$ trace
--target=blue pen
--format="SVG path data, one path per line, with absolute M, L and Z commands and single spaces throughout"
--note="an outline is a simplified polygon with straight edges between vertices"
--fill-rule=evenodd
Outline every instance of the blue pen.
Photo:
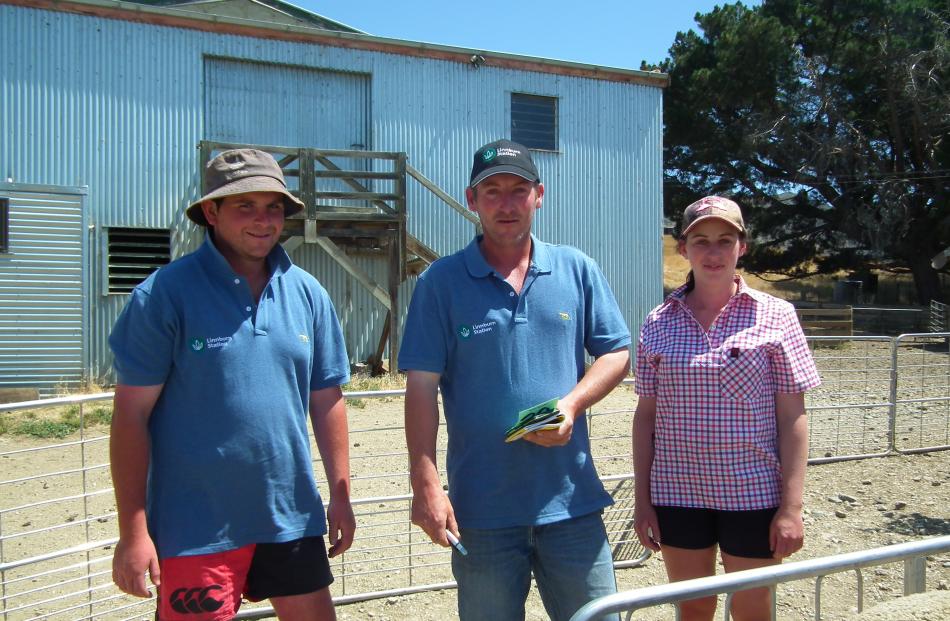
M 450 531 L 446 530 L 446 535 L 451 545 L 463 556 L 467 556 L 467 551 L 456 536 Z

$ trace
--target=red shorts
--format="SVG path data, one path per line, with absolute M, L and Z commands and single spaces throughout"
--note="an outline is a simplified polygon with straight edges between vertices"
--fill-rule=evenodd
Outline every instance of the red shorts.
M 161 583 L 158 589 L 158 621 L 222 621 L 234 618 L 241 604 L 242 596 L 251 601 L 309 593 L 323 589 L 333 582 L 323 537 L 308 537 L 284 543 L 251 544 L 238 549 L 203 555 L 173 557 L 161 559 Z

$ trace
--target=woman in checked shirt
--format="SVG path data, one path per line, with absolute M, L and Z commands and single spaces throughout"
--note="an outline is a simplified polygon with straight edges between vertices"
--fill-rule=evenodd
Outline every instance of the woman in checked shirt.
M 808 448 L 803 392 L 820 384 L 818 374 L 792 304 L 748 287 L 736 272 L 737 261 L 746 251 L 746 229 L 737 203 L 712 195 L 689 205 L 684 212 L 677 250 L 692 266 L 687 283 L 668 296 L 643 322 L 637 354 L 636 387 L 639 399 L 632 427 L 636 492 L 635 529 L 643 546 L 661 552 L 670 582 L 714 575 L 718 546 L 726 573 L 776 564 L 801 548 L 803 542 L 802 491 Z M 735 593 L 731 612 L 735 620 L 769 619 L 772 604 L 767 587 Z M 681 603 L 682 620 L 712 620 L 716 610 L 715 596 Z

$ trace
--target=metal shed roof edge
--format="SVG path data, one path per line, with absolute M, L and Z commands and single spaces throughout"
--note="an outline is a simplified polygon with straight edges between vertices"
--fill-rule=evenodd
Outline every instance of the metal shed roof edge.
M 277 24 L 239 18 L 210 15 L 168 6 L 159 7 L 112 0 L 0 0 L 0 4 L 81 14 L 97 17 L 139 22 L 163 26 L 195 29 L 204 31 L 315 44 L 420 57 L 469 64 L 476 55 L 485 58 L 481 66 L 556 74 L 665 88 L 669 83 L 669 76 L 663 73 L 626 69 L 498 52 L 483 49 L 465 48 L 387 38 L 363 34 L 334 31 L 311 27 Z

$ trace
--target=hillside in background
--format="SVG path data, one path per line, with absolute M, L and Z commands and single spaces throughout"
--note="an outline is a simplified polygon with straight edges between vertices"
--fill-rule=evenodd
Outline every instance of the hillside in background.
M 751 287 L 792 302 L 803 301 L 818 303 L 832 303 L 835 285 L 838 280 L 847 278 L 847 274 L 814 276 L 804 279 L 780 282 L 773 282 L 748 273 L 741 269 L 741 259 L 739 272 Z M 878 305 L 914 306 L 915 290 L 911 275 L 907 274 L 888 274 L 879 274 L 877 290 L 873 296 L 866 294 L 859 299 L 859 304 Z M 664 291 L 668 293 L 683 283 L 689 270 L 688 262 L 676 252 L 676 240 L 670 235 L 663 235 L 664 253 Z M 946 279 L 942 279 L 944 291 L 950 290 Z

